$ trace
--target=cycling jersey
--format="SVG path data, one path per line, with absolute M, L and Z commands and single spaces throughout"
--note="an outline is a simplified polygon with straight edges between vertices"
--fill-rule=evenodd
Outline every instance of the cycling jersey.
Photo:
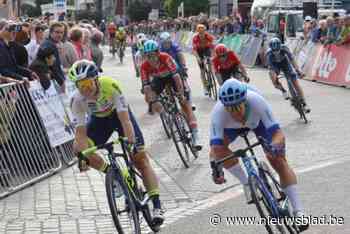
M 111 35 L 112 34 L 116 33 L 117 29 L 117 28 L 114 24 L 110 24 L 109 26 L 108 24 L 108 31 Z
M 226 61 L 222 62 L 218 56 L 215 56 L 212 60 L 212 65 L 213 63 L 215 73 L 220 73 L 226 71 L 235 69 L 240 63 L 240 61 L 239 59 L 233 51 L 229 51 L 227 54 Z
M 175 61 L 173 60 L 171 56 L 166 53 L 164 53 L 160 52 L 159 55 L 160 65 L 157 67 L 152 66 L 148 61 L 144 61 L 141 66 L 141 78 L 144 84 L 150 82 L 150 78 L 152 77 L 163 78 L 169 77 L 171 75 L 175 74 L 177 69 Z
M 204 38 L 204 40 L 199 37 L 199 34 L 197 34 L 193 37 L 192 41 L 193 51 L 203 50 L 213 48 L 214 46 L 214 37 L 210 34 L 206 32 Z
M 127 36 L 125 32 L 121 32 L 117 31 L 115 36 L 117 40 L 121 41 L 125 41 Z
M 298 77 L 291 63 L 292 59 L 293 61 L 293 56 L 288 47 L 284 45 L 283 44 L 279 53 L 274 53 L 270 48 L 267 52 L 267 56 L 266 54 L 267 60 L 268 68 L 279 74 L 281 70 L 284 72 L 287 78 L 291 78 L 293 80 L 297 79 Z
M 97 100 L 89 100 L 81 95 L 78 90 L 75 91 L 71 99 L 70 104 L 71 108 L 74 118 L 74 122 L 79 126 L 84 126 L 86 123 L 86 115 L 87 113 L 92 116 L 101 117 L 106 117 L 112 114 L 116 110 L 117 112 L 128 111 L 128 105 L 120 89 L 117 81 L 112 78 L 108 77 L 98 77 L 99 87 L 99 96 Z
M 165 48 L 162 46 L 161 45 L 160 51 L 168 54 L 174 59 L 177 65 L 181 70 L 182 67 L 182 63 L 181 65 L 180 60 L 178 54 L 182 52 L 181 48 L 175 43 L 172 42 L 172 43 L 170 48 Z
M 232 142 L 236 139 L 239 134 L 244 130 L 252 130 L 257 136 L 262 137 L 269 142 L 271 142 L 273 134 L 280 128 L 278 123 L 274 118 L 270 107 L 263 97 L 250 89 L 247 92 L 246 106 L 247 116 L 247 120 L 244 125 L 240 122 L 233 119 L 230 113 L 226 111 L 223 105 L 220 101 L 217 102 L 211 114 L 210 135 L 210 145 L 223 145 L 224 139 L 224 135 Z

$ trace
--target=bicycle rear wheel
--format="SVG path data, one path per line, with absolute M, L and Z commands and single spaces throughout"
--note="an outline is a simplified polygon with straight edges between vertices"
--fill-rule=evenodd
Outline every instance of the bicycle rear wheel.
M 141 234 L 141 231 L 138 214 L 132 197 L 130 194 L 128 187 L 119 173 L 120 172 L 111 168 L 107 173 L 105 183 L 107 197 L 113 221 L 117 230 L 119 234 L 125 234 L 129 233 L 136 234 Z
M 174 143 L 176 147 L 178 153 L 181 159 L 181 160 L 186 168 L 189 168 L 189 153 L 188 151 L 186 142 L 184 138 L 183 127 L 181 127 L 185 124 L 181 121 L 184 121 L 184 118 L 181 113 L 177 113 L 172 116 L 173 120 L 172 119 L 173 123 L 170 129 L 171 129 L 171 135 Z

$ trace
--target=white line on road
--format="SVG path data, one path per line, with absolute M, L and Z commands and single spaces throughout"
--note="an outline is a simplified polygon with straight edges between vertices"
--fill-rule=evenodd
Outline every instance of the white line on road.
M 166 218 L 170 218 L 170 220 L 166 220 L 162 228 L 163 228 L 175 222 L 184 217 L 193 215 L 199 212 L 210 208 L 231 199 L 239 197 L 243 193 L 243 189 L 240 185 L 239 187 L 222 192 L 207 199 L 197 202 L 191 206 L 178 209 L 166 213 Z M 296 168 L 295 171 L 298 174 L 302 174 L 308 172 L 317 170 L 328 167 L 334 165 L 342 163 L 347 160 L 344 158 L 332 161 L 327 161 L 314 165 L 303 168 Z

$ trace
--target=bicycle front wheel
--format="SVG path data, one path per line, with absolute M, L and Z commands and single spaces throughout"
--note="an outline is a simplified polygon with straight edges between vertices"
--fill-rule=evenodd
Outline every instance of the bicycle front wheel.
M 136 209 L 135 205 L 128 188 L 123 178 L 117 170 L 111 169 L 107 173 L 105 183 L 107 197 L 113 221 L 117 230 L 119 234 L 141 234 L 141 229 L 139 221 L 138 213 Z
M 208 83 L 208 87 L 209 97 L 211 97 L 215 102 L 217 99 L 217 87 L 215 78 L 211 70 L 209 69 L 206 71 L 207 75 L 206 73 Z
M 184 119 L 184 117 L 179 113 L 173 115 L 173 123 L 171 127 L 170 126 L 171 131 L 171 135 L 176 148 L 181 160 L 186 168 L 189 168 L 189 153 L 185 139 L 185 137 L 183 132 L 183 128 L 182 126 L 186 123 L 183 123 Z
M 301 100 L 300 96 L 298 95 L 294 86 L 291 81 L 287 80 L 288 84 L 289 91 L 291 95 L 291 101 L 292 105 L 296 110 L 299 114 L 300 115 L 300 119 L 303 119 L 306 125 L 306 123 L 308 123 Z
M 170 124 L 171 126 L 170 119 L 168 113 L 164 112 L 160 114 L 161 121 L 165 132 L 169 140 L 171 137 L 170 129 L 171 127 Z
M 277 207 L 275 207 L 271 204 L 275 201 L 272 201 L 271 194 L 267 194 L 269 193 L 263 183 L 258 177 L 254 176 L 250 176 L 249 179 L 249 184 L 253 201 L 255 205 L 262 220 L 264 220 L 266 229 L 270 234 L 275 233 L 286 233 L 283 228 L 282 224 L 272 225 L 272 223 L 269 223 L 268 220 L 269 217 L 278 217 L 277 213 Z

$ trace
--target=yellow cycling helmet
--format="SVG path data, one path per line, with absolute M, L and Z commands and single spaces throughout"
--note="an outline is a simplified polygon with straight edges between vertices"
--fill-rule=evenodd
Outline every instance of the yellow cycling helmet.
M 198 32 L 202 32 L 206 31 L 206 26 L 202 24 L 198 24 L 196 28 L 197 33 Z

